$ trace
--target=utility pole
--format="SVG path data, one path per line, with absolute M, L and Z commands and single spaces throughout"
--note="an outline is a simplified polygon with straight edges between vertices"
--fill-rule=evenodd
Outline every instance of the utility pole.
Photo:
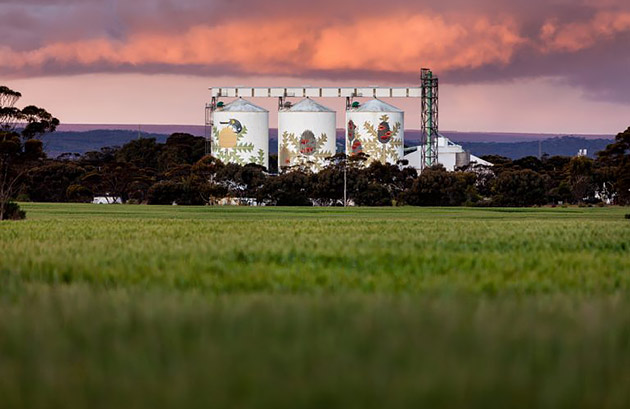
M 347 154 L 344 158 L 344 188 L 343 197 L 344 207 L 348 206 L 347 205 Z

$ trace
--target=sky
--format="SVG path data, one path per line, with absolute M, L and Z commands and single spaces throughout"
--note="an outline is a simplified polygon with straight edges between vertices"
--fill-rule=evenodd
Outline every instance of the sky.
M 0 0 L 0 83 L 22 92 L 21 104 L 42 105 L 66 123 L 137 124 L 202 124 L 210 86 L 365 86 L 417 86 L 420 68 L 430 67 L 440 79 L 440 126 L 443 130 L 554 133 L 615 134 L 630 126 L 630 0 L 389 0 L 265 0 Z M 406 110 L 407 128 L 419 128 L 418 100 L 387 101 Z M 253 102 L 273 110 L 277 101 L 257 99 Z M 343 101 L 323 100 L 323 104 L 342 110 Z

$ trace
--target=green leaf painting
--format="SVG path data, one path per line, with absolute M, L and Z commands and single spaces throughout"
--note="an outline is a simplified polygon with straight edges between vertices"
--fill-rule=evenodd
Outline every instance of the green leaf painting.
M 383 163 L 394 163 L 401 159 L 400 154 L 400 149 L 403 145 L 402 139 L 399 135 L 402 127 L 400 122 L 396 122 L 390 129 L 389 123 L 390 119 L 388 115 L 382 115 L 379 119 L 381 123 L 378 127 L 366 120 L 363 125 L 363 134 L 358 127 L 354 128 L 354 121 L 349 125 L 352 129 L 348 130 L 346 141 L 347 150 L 351 155 L 360 151 L 368 157 L 366 165 L 376 161 Z M 353 136 L 352 140 L 347 136 Z

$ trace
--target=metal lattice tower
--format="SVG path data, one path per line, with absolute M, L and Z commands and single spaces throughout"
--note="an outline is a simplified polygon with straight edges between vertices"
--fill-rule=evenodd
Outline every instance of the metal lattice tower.
M 422 135 L 421 148 L 422 150 L 421 165 L 423 169 L 436 165 L 438 162 L 438 78 L 434 77 L 431 70 L 425 68 L 421 70 L 421 87 L 422 91 L 421 104 L 421 127 Z

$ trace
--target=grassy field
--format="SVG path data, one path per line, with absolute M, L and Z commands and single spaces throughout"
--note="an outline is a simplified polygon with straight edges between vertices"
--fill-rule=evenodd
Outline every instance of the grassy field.
M 624 220 L 625 208 L 493 209 L 414 209 L 215 208 L 24 204 L 28 221 L 0 223 L 0 408 L 159 407 L 363 408 L 434 407 L 515 408 L 624 408 L 630 405 L 630 220 Z

